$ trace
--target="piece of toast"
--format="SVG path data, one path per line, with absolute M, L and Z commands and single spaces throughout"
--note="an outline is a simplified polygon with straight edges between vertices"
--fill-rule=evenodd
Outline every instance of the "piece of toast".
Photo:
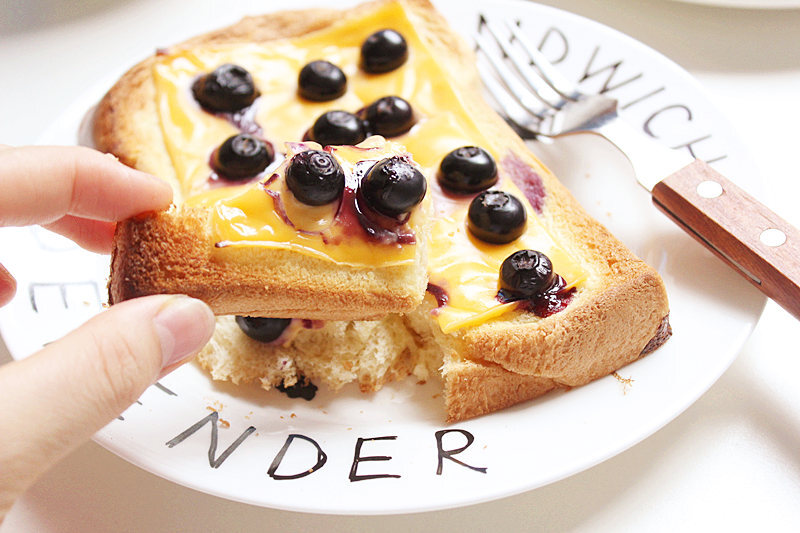
M 320 330 L 301 330 L 288 344 L 276 346 L 249 340 L 226 320 L 200 358 L 215 378 L 236 381 L 261 380 L 265 388 L 306 378 L 323 381 L 336 388 L 346 381 L 358 381 L 364 390 L 374 390 L 387 380 L 414 372 L 419 377 L 441 364 L 448 420 L 454 421 L 476 416 L 539 396 L 554 388 L 578 386 L 613 372 L 664 342 L 669 335 L 667 296 L 661 279 L 655 271 L 632 254 L 603 227 L 591 218 L 483 99 L 472 53 L 426 0 L 404 0 L 397 3 L 442 73 L 448 89 L 470 114 L 483 139 L 496 154 L 503 183 L 521 190 L 527 199 L 527 208 L 548 238 L 557 243 L 581 272 L 570 300 L 564 309 L 545 317 L 516 308 L 490 319 L 446 322 L 448 303 L 440 307 L 430 294 L 420 307 L 402 317 L 389 316 L 370 326 L 348 322 L 346 314 L 323 317 L 338 319 Z M 344 11 L 320 10 L 285 12 L 247 18 L 233 26 L 194 39 L 177 47 L 191 49 L 212 45 L 252 45 L 344 27 L 394 3 L 375 2 Z M 98 109 L 96 135 L 99 147 L 116 153 L 123 161 L 152 172 L 164 166 L 164 153 L 153 155 L 128 130 L 127 116 L 151 125 L 155 119 L 155 103 L 139 99 L 130 111 L 129 95 L 113 90 Z M 120 239 L 126 240 L 125 230 L 139 226 L 142 241 L 152 248 L 175 237 L 168 224 L 159 238 L 152 237 L 142 220 L 121 226 Z M 149 68 L 145 63 L 132 71 L 142 85 L 148 85 L 147 74 L 135 74 Z M 275 371 L 275 362 L 284 361 L 293 371 Z M 437 275 L 434 261 L 428 264 L 432 281 Z M 295 309 L 293 317 L 318 318 Z M 169 277 L 156 261 L 148 266 Z M 363 27 L 364 35 L 381 28 Z M 115 265 L 127 261 L 116 255 Z M 413 146 L 413 138 L 399 141 Z M 360 370 L 347 374 L 348 367 Z
M 109 290 L 111 304 L 149 294 L 172 293 L 186 294 L 206 301 L 217 315 L 231 314 L 258 317 L 302 317 L 310 319 L 368 319 L 413 310 L 422 300 L 427 282 L 426 265 L 426 241 L 422 239 L 411 245 L 404 245 L 400 264 L 378 263 L 371 265 L 334 263 L 330 259 L 297 252 L 295 248 L 281 249 L 244 244 L 221 250 L 230 241 L 223 241 L 213 230 L 223 208 L 185 203 L 162 213 L 151 213 L 119 223 L 115 234 Z M 374 136 L 361 144 L 364 159 L 403 152 L 402 147 Z M 431 202 L 424 201 L 412 215 L 408 224 L 421 236 L 425 234 Z M 356 250 L 362 245 L 378 254 L 388 247 L 387 255 L 398 251 L 400 245 L 366 242 L 362 235 L 355 235 Z M 244 190 L 241 196 L 261 198 L 268 207 L 274 200 L 257 185 Z M 347 242 L 334 246 L 338 254 L 347 256 L 351 246 Z M 288 156 L 271 176 L 282 178 L 288 161 Z M 319 238 L 319 248 L 326 252 L 325 235 Z M 308 148 L 304 143 L 293 143 L 297 151 Z M 283 189 L 284 206 L 290 200 Z M 298 210 L 307 209 L 295 201 Z M 235 205 L 238 197 L 228 202 Z
M 396 218 L 376 214 L 365 227 L 354 221 L 365 209 L 358 205 L 358 173 L 381 159 L 396 157 L 415 164 L 403 146 L 376 135 L 365 139 L 357 148 L 325 147 L 298 139 L 268 139 L 278 153 L 275 163 L 243 185 L 222 179 L 211 168 L 208 155 L 234 131 L 230 124 L 219 129 L 222 136 L 198 149 L 204 154 L 190 164 L 199 168 L 182 174 L 177 170 L 183 162 L 169 144 L 159 123 L 153 67 L 158 55 L 137 65 L 123 76 L 100 102 L 95 113 L 94 140 L 97 149 L 115 154 L 122 162 L 162 177 L 173 186 L 176 205 L 164 212 L 146 214 L 118 223 L 112 254 L 109 299 L 112 304 L 136 297 L 164 293 L 182 293 L 204 300 L 217 315 L 237 314 L 258 317 L 303 317 L 309 319 L 370 319 L 413 310 L 422 301 L 427 283 L 426 258 L 428 220 L 432 203 L 428 198 Z M 286 185 L 286 171 L 293 153 L 321 149 L 338 160 L 345 172 L 345 190 L 336 201 L 320 206 L 308 206 L 297 200 Z M 197 107 L 197 116 L 221 121 Z M 256 221 L 242 231 L 243 219 Z

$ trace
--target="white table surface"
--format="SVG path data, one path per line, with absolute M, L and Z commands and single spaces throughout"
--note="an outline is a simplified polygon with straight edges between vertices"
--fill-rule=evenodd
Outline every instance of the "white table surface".
M 13 508 L 0 532 L 209 531 L 456 531 L 519 530 L 622 531 L 798 531 L 800 525 L 800 323 L 770 301 L 753 334 L 730 369 L 693 406 L 653 436 L 608 461 L 562 481 L 517 496 L 464 508 L 402 516 L 362 517 L 311 515 L 253 507 L 202 494 L 156 477 L 120 459 L 92 442 L 84 445 L 44 476 Z M 800 228 L 800 133 L 800 10 L 748 10 L 661 0 L 548 0 L 541 2 L 592 18 L 642 41 L 677 62 L 699 79 L 754 154 L 767 187 L 761 201 Z M 166 44 L 183 38 L 181 19 L 203 17 L 203 3 L 155 0 L 102 1 L 4 0 L 0 5 L 0 144 L 33 144 L 52 118 L 98 79 L 121 70 L 153 50 L 152 40 L 143 41 L 140 30 L 145 25 Z M 0 365 L 11 358 L 0 343 Z M 262 2 L 267 10 L 276 2 Z

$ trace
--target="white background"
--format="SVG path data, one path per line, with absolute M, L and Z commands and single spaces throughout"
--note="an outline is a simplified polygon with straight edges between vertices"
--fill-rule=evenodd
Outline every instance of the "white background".
M 350 517 L 309 515 L 251 507 L 194 492 L 144 472 L 91 443 L 82 446 L 47 475 L 17 503 L 0 532 L 133 531 L 350 531 L 354 530 L 413 531 L 560 530 L 601 531 L 800 530 L 800 358 L 800 323 L 770 302 L 751 339 L 727 373 L 698 402 L 656 434 L 618 456 L 571 478 L 515 497 L 459 509 L 392 517 Z M 677 62 L 699 79 L 745 141 L 760 168 L 767 192 L 761 200 L 795 225 L 800 227 L 800 169 L 798 165 L 800 110 L 800 10 L 742 10 L 658 0 L 551 0 L 540 2 L 592 18 L 636 38 Z M 204 2 L 133 0 L 116 3 L 94 0 L 74 4 L 65 0 L 5 0 L 0 10 L 0 144 L 32 144 L 57 114 L 98 80 L 112 76 L 153 50 L 154 42 L 141 39 L 142 27 L 168 44 L 188 36 L 181 21 L 202 19 Z M 274 9 L 276 2 L 263 2 L 264 10 Z M 0 363 L 11 359 L 3 349 Z M 0 260 L 11 251 L 1 250 Z

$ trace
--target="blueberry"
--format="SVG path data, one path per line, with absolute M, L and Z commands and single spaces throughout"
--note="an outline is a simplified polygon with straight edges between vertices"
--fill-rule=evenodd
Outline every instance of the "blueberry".
M 366 123 L 371 133 L 389 137 L 400 135 L 408 131 L 415 123 L 414 113 L 409 102 L 398 96 L 386 96 L 377 100 L 362 110 L 359 115 Z
M 556 282 L 557 278 L 550 260 L 546 255 L 538 251 L 525 249 L 515 252 L 506 258 L 500 267 L 500 289 L 508 292 L 517 297 L 524 298 L 530 298 L 542 293 L 548 289 Z
M 308 401 L 312 400 L 315 397 L 318 387 L 301 375 L 295 385 L 290 386 L 286 386 L 282 383 L 276 386 L 277 390 L 285 394 L 290 398 L 301 398 Z
M 474 193 L 489 188 L 498 181 L 497 167 L 493 157 L 482 148 L 474 146 L 464 146 L 456 149 L 447 154 L 442 160 L 437 177 L 440 184 L 447 189 L 461 193 Z
M 335 99 L 343 95 L 346 90 L 347 80 L 345 75 L 341 69 L 332 63 L 322 60 L 316 60 L 305 65 L 301 70 L 298 77 L 298 92 L 304 98 L 314 101 L 326 101 Z
M 393 70 L 405 63 L 408 57 L 408 46 L 403 36 L 395 30 L 383 29 L 372 34 L 366 38 L 361 47 L 360 65 L 363 70 L 369 73 L 385 73 Z
M 230 64 L 224 64 L 213 71 L 198 78 L 192 85 L 192 91 L 195 98 L 204 109 L 213 112 L 234 112 L 251 105 L 259 94 L 254 84 L 251 74 L 241 66 Z
M 526 225 L 527 215 L 522 203 L 514 196 L 502 191 L 491 190 L 482 192 L 473 199 L 469 207 L 467 223 L 469 229 L 474 236 L 483 241 L 496 244 L 504 244 L 514 240 L 524 233 Z
M 274 341 L 280 337 L 280 336 L 290 323 L 292 319 L 267 318 L 236 316 L 235 320 L 240 329 L 248 336 L 254 339 L 265 343 Z
M 212 156 L 211 165 L 214 171 L 224 178 L 231 180 L 242 180 L 255 176 L 264 170 L 274 159 L 274 151 L 271 144 L 249 134 L 239 134 L 230 137 L 219 146 Z
M 309 133 L 309 138 L 323 146 L 334 145 L 356 145 L 365 139 L 367 135 L 362 120 L 355 115 L 346 111 L 336 110 L 325 112 L 316 120 Z
M 391 157 L 380 161 L 372 166 L 361 182 L 362 193 L 364 198 L 374 210 L 388 216 L 398 216 L 408 212 L 424 198 L 427 188 L 426 178 L 412 165 L 400 157 Z
M 340 196 L 344 188 L 345 178 L 344 172 L 335 158 L 329 153 L 323 151 L 309 150 L 294 155 L 287 169 L 286 176 L 286 182 L 288 187 L 297 199 L 304 204 L 315 206 L 323 205 L 331 202 Z

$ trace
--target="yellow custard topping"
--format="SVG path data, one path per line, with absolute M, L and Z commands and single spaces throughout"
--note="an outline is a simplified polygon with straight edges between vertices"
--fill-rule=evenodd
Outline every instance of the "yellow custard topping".
M 346 19 L 304 37 L 257 44 L 216 45 L 169 52 L 158 57 L 154 67 L 159 111 L 164 137 L 182 187 L 180 192 L 185 204 L 212 206 L 212 230 L 221 243 L 289 248 L 342 263 L 367 266 L 399 264 L 414 258 L 413 244 L 384 247 L 363 239 L 336 243 L 309 243 L 309 236 L 284 222 L 261 184 L 209 189 L 209 156 L 215 148 L 238 130 L 225 119 L 202 110 L 189 91 L 194 78 L 228 62 L 249 70 L 261 95 L 254 104 L 252 120 L 261 127 L 261 134 L 280 151 L 284 142 L 297 142 L 323 112 L 338 109 L 355 112 L 383 96 L 398 95 L 412 104 L 418 123 L 407 133 L 392 139 L 406 148 L 428 179 L 428 199 L 434 203 L 434 218 L 429 235 L 428 269 L 430 282 L 447 292 L 447 304 L 437 310 L 436 318 L 445 333 L 484 323 L 514 309 L 514 304 L 500 304 L 496 298 L 500 264 L 512 252 L 528 247 L 545 253 L 569 286 L 580 286 L 588 274 L 546 231 L 524 194 L 514 185 L 502 163 L 507 154 L 503 144 L 485 137 L 460 100 L 449 79 L 407 17 L 401 5 L 391 3 L 366 11 L 356 20 Z M 469 145 L 482 146 L 496 159 L 501 177 L 497 187 L 517 196 L 526 207 L 528 218 L 527 232 L 511 243 L 497 246 L 473 238 L 466 227 L 466 212 L 472 195 L 457 199 L 442 192 L 435 179 L 440 160 L 452 149 Z M 368 35 L 385 27 L 401 32 L 409 46 L 409 58 L 402 67 L 384 74 L 367 74 L 358 68 L 361 44 Z M 310 102 L 297 96 L 297 74 L 306 63 L 323 58 L 339 66 L 348 77 L 347 93 L 332 102 Z M 324 230 L 330 226 L 331 209 L 288 205 L 296 220 L 302 220 L 303 230 Z M 361 155 L 338 147 L 335 153 L 345 160 Z M 412 231 L 420 228 L 414 216 L 409 222 Z M 282 187 L 281 179 L 269 186 Z
M 329 149 L 344 171 L 346 183 L 344 197 L 341 201 L 319 206 L 311 206 L 298 202 L 285 183 L 285 170 L 293 154 L 310 149 L 320 150 L 317 143 L 287 143 L 289 148 L 284 162 L 265 179 L 255 185 L 219 188 L 187 198 L 186 205 L 207 207 L 211 209 L 210 226 L 218 248 L 258 245 L 290 250 L 341 264 L 360 266 L 392 266 L 413 263 L 416 257 L 413 244 L 370 242 L 351 210 L 356 167 L 361 166 L 362 170 L 385 158 L 405 155 L 405 149 L 398 144 L 376 136 L 366 140 L 357 147 L 347 146 L 330 147 Z M 408 220 L 399 229 L 423 227 L 425 213 L 430 209 L 414 209 Z M 407 229 L 405 235 L 416 236 Z

